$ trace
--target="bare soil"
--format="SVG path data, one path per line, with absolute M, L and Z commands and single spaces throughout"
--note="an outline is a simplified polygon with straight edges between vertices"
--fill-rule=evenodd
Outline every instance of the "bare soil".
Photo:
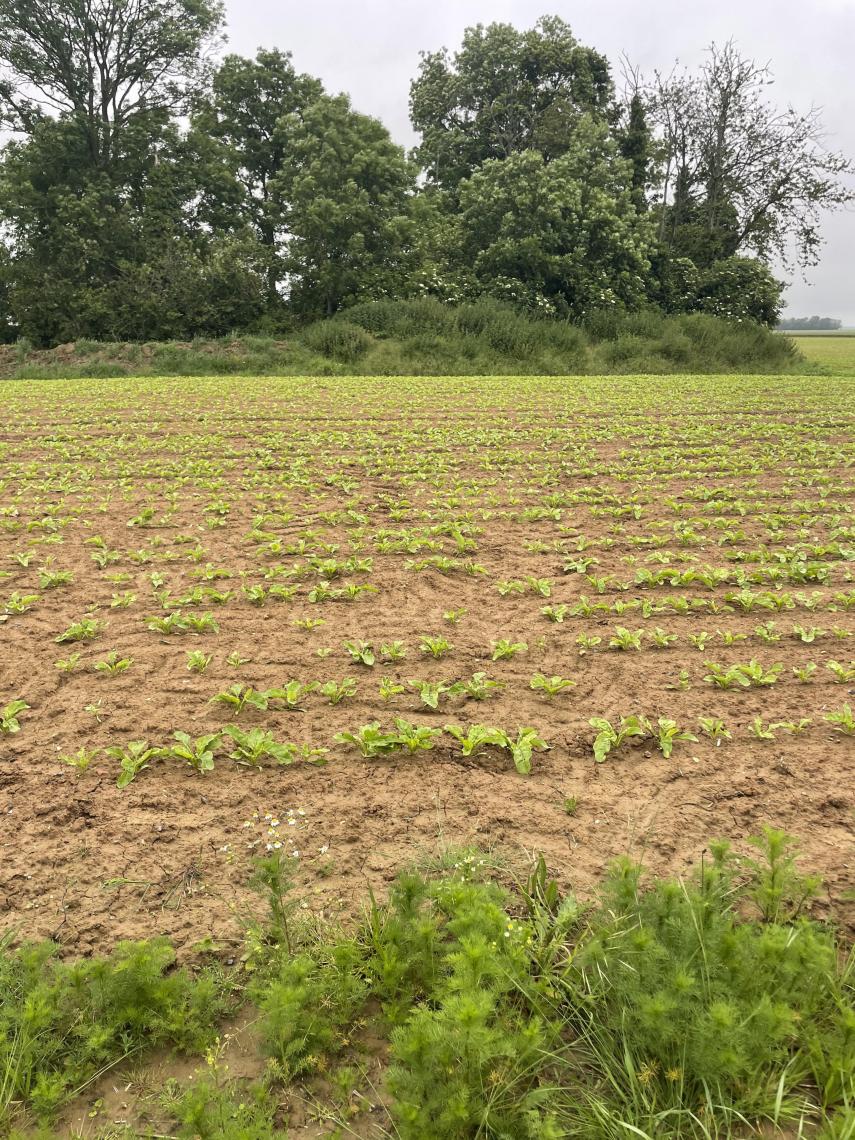
M 731 550 L 825 542 L 852 522 L 853 403 L 850 389 L 817 380 L 805 391 L 792 380 L 610 380 L 604 392 L 596 382 L 206 381 L 8 385 L 0 460 L 0 604 L 12 593 L 39 595 L 31 608 L 0 623 L 0 707 L 18 696 L 30 704 L 15 735 L 0 735 L 0 925 L 22 938 L 54 938 L 74 953 L 104 952 L 121 939 L 167 934 L 185 957 L 205 938 L 236 955 L 246 909 L 259 906 L 247 880 L 274 818 L 294 861 L 298 893 L 305 907 L 325 917 L 353 914 L 409 861 L 465 843 L 498 850 L 521 867 L 538 851 L 563 883 L 586 896 L 611 858 L 627 852 L 656 872 L 686 872 L 714 836 L 731 839 L 740 851 L 765 822 L 801 838 L 803 864 L 825 878 L 815 912 L 851 926 L 855 741 L 822 720 L 852 698 L 853 686 L 835 682 L 824 662 L 852 660 L 854 642 L 831 635 L 831 625 L 855 634 L 855 612 L 822 608 L 851 586 L 851 562 L 832 560 L 827 581 L 780 588 L 820 596 L 819 609 L 742 613 L 725 605 L 726 586 L 618 590 L 656 549 L 732 571 Z M 81 777 L 58 757 L 137 740 L 166 743 L 178 729 L 196 736 L 218 730 L 231 719 L 210 697 L 238 682 L 258 689 L 351 676 L 359 682 L 357 696 L 333 707 L 313 693 L 299 712 L 243 711 L 237 723 L 329 749 L 327 765 L 242 767 L 221 756 L 204 776 L 174 760 L 156 762 L 123 790 L 116 786 L 118 764 L 101 752 Z M 398 715 L 421 724 L 534 725 L 550 746 L 521 777 L 505 752 L 463 759 L 448 736 L 433 751 L 368 760 L 333 740 L 337 732 Z M 300 578 L 296 599 L 254 606 L 240 594 L 274 564 L 306 563 L 305 553 L 262 558 L 246 535 L 264 512 L 280 513 L 262 526 L 290 543 L 308 535 L 338 547 L 335 557 L 373 557 L 373 572 L 340 577 L 379 588 L 351 602 L 307 602 L 316 575 Z M 698 716 L 721 716 L 734 740 L 679 744 L 666 760 L 650 739 L 594 763 L 589 717 L 637 714 L 673 718 L 699 735 Z M 480 528 L 473 551 L 461 554 L 448 534 L 434 537 L 447 556 L 479 562 L 484 574 L 417 572 L 406 564 L 438 552 L 378 554 L 371 537 L 381 531 L 420 530 L 465 516 Z M 174 597 L 200 585 L 236 591 L 224 606 L 184 607 L 184 613 L 214 612 L 220 632 L 166 636 L 147 630 L 145 617 L 162 612 L 149 579 L 157 571 Z M 433 714 L 408 693 L 381 702 L 379 677 L 456 680 L 480 671 L 504 684 L 499 696 L 482 703 L 447 698 Z M 542 605 L 680 595 L 717 599 L 720 613 L 601 613 L 547 622 Z M 721 691 L 703 681 L 706 659 L 728 664 L 753 658 L 784 667 L 775 686 Z M 352 663 L 343 641 L 405 642 L 405 660 L 369 668 Z M 670 648 L 620 651 L 607 647 L 616 626 L 677 634 Z M 747 733 L 756 715 L 765 722 L 813 720 L 804 733 L 759 742 Z M 591 500 L 560 507 L 560 519 L 523 517 L 550 496 L 590 488 Z M 61 646 L 55 637 L 88 613 L 105 624 L 95 641 Z M 534 672 L 572 677 L 576 687 L 548 701 L 528 687 Z M 497 592 L 497 581 L 530 577 L 552 581 L 552 596 Z M 590 572 L 613 580 L 600 596 L 583 574 L 561 572 L 567 557 L 598 558 Z M 58 589 L 40 589 L 38 571 L 50 557 L 75 580 Z M 439 661 L 419 652 L 420 635 L 445 633 L 455 648 Z M 493 663 L 491 645 L 498 637 L 527 642 L 527 651 Z M 113 677 L 93 670 L 111 649 L 135 664 Z M 214 655 L 205 673 L 188 672 L 185 657 L 194 648 Z M 92 560 L 96 534 L 119 558 L 102 570 Z M 228 569 L 232 578 L 207 582 L 193 575 L 207 563 Z M 794 622 L 827 631 L 810 645 L 791 635 Z M 771 618 L 783 636 L 766 645 L 752 631 Z M 819 666 L 812 681 L 799 684 L 790 670 L 813 659 Z M 674 530 L 692 519 L 701 541 L 681 545 Z M 225 526 L 208 527 L 214 500 L 228 504 Z M 111 594 L 129 589 L 137 596 L 131 606 L 110 608 Z M 603 638 L 596 648 L 580 654 L 576 639 L 581 632 Z M 128 525 L 145 506 L 155 507 L 154 526 Z M 77 650 L 81 664 L 68 675 L 53 664 Z M 748 639 L 726 647 L 716 630 L 748 634 Z M 291 623 L 308 615 L 326 623 L 308 632 Z M 761 518 L 774 514 L 785 520 L 774 538 Z M 701 652 L 687 638 L 703 629 L 711 636 Z M 743 533 L 732 545 L 718 545 L 727 526 Z M 467 610 L 456 626 L 442 618 L 453 607 Z M 663 547 L 632 545 L 643 537 L 668 539 Z M 61 521 L 53 531 L 32 525 L 49 516 Z M 225 662 L 233 650 L 248 660 L 236 669 Z M 712 510 L 697 493 L 721 492 Z M 187 558 L 197 542 L 205 548 L 200 562 Z M 13 560 L 22 551 L 34 552 L 27 567 Z M 692 687 L 674 688 L 684 668 Z

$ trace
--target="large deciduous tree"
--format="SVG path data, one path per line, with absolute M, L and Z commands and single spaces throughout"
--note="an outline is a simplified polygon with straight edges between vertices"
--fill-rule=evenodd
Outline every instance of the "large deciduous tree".
M 650 97 L 664 149 L 664 172 L 661 186 L 660 239 L 670 256 L 687 256 L 702 266 L 737 255 L 796 262 L 803 267 L 817 263 L 822 214 L 853 199 L 844 177 L 852 172 L 852 162 L 825 146 L 819 112 L 777 108 L 765 97 L 771 78 L 767 68 L 743 57 L 732 42 L 720 47 L 713 45 L 697 75 L 681 72 L 655 78 Z
M 465 31 L 461 49 L 451 57 L 446 50 L 423 54 L 418 77 L 411 84 L 411 121 L 422 138 L 416 154 L 430 180 L 452 190 L 488 159 L 503 159 L 526 150 L 537 150 L 548 161 L 566 152 L 582 115 L 607 116 L 612 109 L 613 89 L 609 66 L 604 56 L 578 42 L 565 22 L 554 16 L 539 20 L 534 28 L 522 32 L 507 24 L 478 25 Z
M 594 308 L 608 306 L 635 307 L 644 301 L 647 275 L 654 242 L 653 227 L 633 202 L 633 166 L 623 158 L 604 124 L 588 117 L 579 120 L 565 153 L 550 162 L 537 150 L 526 150 L 502 160 L 488 160 L 460 188 L 460 228 L 462 257 L 486 291 L 521 303 L 579 317 Z
M 273 186 L 284 214 L 288 233 L 283 261 L 288 275 L 290 304 L 299 315 L 330 316 L 343 305 L 358 299 L 400 294 L 409 264 L 412 228 L 410 205 L 415 175 L 401 148 L 393 143 L 385 127 L 378 120 L 354 111 L 345 95 L 334 97 L 324 96 L 311 103 L 302 114 L 293 113 L 280 123 L 285 139 L 282 169 Z
M 165 110 L 174 113 L 182 110 L 205 65 L 205 51 L 216 39 L 224 15 L 221 0 L 0 0 L 0 117 L 15 130 L 30 131 L 36 119 L 50 113 L 68 117 L 84 135 L 91 163 L 105 167 L 115 155 L 123 129 L 136 118 Z
M 235 55 L 227 56 L 213 74 L 210 91 L 197 100 L 192 121 L 192 135 L 199 154 L 204 184 L 204 213 L 211 225 L 220 231 L 251 225 L 267 255 L 267 292 L 269 305 L 276 306 L 280 303 L 279 287 L 285 273 L 281 261 L 284 219 L 281 204 L 271 190 L 281 171 L 294 121 L 301 119 L 309 105 L 323 93 L 321 81 L 295 70 L 290 55 L 279 50 L 259 50 L 254 60 Z

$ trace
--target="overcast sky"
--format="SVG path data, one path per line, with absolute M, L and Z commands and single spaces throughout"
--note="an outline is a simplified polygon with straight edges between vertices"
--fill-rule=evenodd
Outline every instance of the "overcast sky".
M 676 59 L 694 66 L 710 42 L 734 38 L 744 53 L 771 65 L 776 81 L 771 93 L 779 103 L 806 110 L 813 104 L 822 108 L 829 148 L 855 156 L 855 0 L 655 0 L 649 4 L 631 0 L 376 0 L 227 0 L 229 50 L 251 56 L 260 45 L 291 51 L 297 68 L 320 77 L 330 92 L 348 91 L 357 109 L 381 118 L 397 141 L 409 147 L 415 140 L 408 119 L 408 84 L 417 71 L 420 50 L 457 49 L 465 26 L 502 20 L 526 28 L 543 14 L 557 14 L 568 22 L 579 40 L 605 53 L 615 64 L 622 51 L 644 71 L 669 68 Z M 786 295 L 788 315 L 827 314 L 855 327 L 855 206 L 827 218 L 821 264 L 803 277 L 795 273 Z

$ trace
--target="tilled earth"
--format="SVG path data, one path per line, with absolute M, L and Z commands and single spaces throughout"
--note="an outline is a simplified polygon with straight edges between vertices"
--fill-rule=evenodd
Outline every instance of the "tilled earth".
M 519 866 L 541 851 L 558 878 L 585 895 L 610 859 L 627 851 L 656 872 L 682 872 L 697 862 L 710 838 L 728 838 L 741 852 L 765 822 L 800 838 L 803 865 L 825 878 L 817 912 L 851 924 L 855 739 L 824 718 L 855 700 L 845 672 L 855 653 L 853 384 L 816 378 L 615 378 L 578 380 L 215 380 L 7 383 L 0 457 L 0 706 L 21 698 L 20 731 L 0 734 L 0 925 L 22 938 L 55 938 L 75 952 L 100 952 L 122 939 L 167 934 L 186 955 L 203 939 L 236 946 L 246 910 L 258 904 L 248 886 L 252 857 L 278 841 L 293 857 L 296 888 L 304 906 L 326 915 L 353 913 L 412 859 L 464 843 L 498 850 Z M 116 786 L 120 763 L 105 751 L 133 740 L 167 746 L 177 730 L 198 737 L 230 724 L 268 729 L 276 740 L 327 749 L 325 764 L 239 766 L 220 744 L 213 771 L 200 773 L 175 758 L 155 759 L 125 789 Z M 365 758 L 335 735 L 398 717 L 423 725 L 533 726 L 548 745 L 526 777 L 496 748 L 466 758 L 448 733 L 430 751 Z M 350 677 L 357 694 L 335 705 L 313 691 L 297 711 L 244 709 L 237 719 L 211 697 L 237 683 L 259 690 Z M 650 736 L 623 745 L 595 764 L 590 717 L 671 718 L 700 740 L 679 742 L 667 759 Z M 379 678 L 461 681 L 481 671 L 503 687 L 485 702 L 447 694 L 433 712 L 409 688 L 382 701 Z M 706 680 L 709 660 L 725 667 L 754 660 L 782 668 L 775 684 L 719 690 Z M 159 633 L 148 618 L 212 612 L 219 631 Z M 638 582 L 638 571 L 728 570 L 726 581 Z M 372 585 L 352 600 L 309 600 L 318 583 Z M 549 699 L 529 687 L 535 673 L 571 678 L 576 685 Z M 58 644 L 56 637 L 86 617 L 101 623 L 93 640 Z M 372 667 L 353 662 L 344 642 L 370 641 L 378 660 Z M 444 635 L 454 647 L 437 660 L 419 649 L 423 635 Z M 699 718 L 720 717 L 732 736 L 717 744 L 700 730 Z M 618 627 L 641 632 L 641 649 L 610 648 Z M 118 674 L 93 669 L 112 652 L 134 663 Z M 291 599 L 250 596 L 277 583 L 297 586 Z M 404 659 L 383 663 L 379 647 L 397 640 L 407 648 Z M 494 662 L 493 644 L 503 638 L 527 647 Z M 187 599 L 199 587 L 230 594 L 223 602 Z M 204 672 L 187 670 L 189 651 L 212 655 Z M 94 754 L 85 772 L 64 761 L 82 748 Z M 550 622 L 541 609 L 564 604 L 564 620 Z M 44 584 L 55 571 L 71 571 L 71 582 Z M 56 666 L 79 652 L 72 672 Z M 792 671 L 816 664 L 803 682 Z

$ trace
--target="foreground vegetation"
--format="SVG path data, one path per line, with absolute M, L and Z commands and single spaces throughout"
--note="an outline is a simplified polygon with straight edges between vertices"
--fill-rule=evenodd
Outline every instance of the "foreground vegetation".
M 437 865 L 400 874 L 386 903 L 371 902 L 363 922 L 350 932 L 306 926 L 291 898 L 287 856 L 277 849 L 256 861 L 255 885 L 267 902 L 265 918 L 248 926 L 241 967 L 227 972 L 203 954 L 198 968 L 173 970 L 174 955 L 165 940 L 121 945 L 109 958 L 67 964 L 48 943 L 4 950 L 0 956 L 0 1126 L 38 1117 L 46 1130 L 72 1096 L 94 1102 L 103 1072 L 116 1081 L 131 1062 L 137 1072 L 152 1048 L 165 1045 L 207 1059 L 196 1076 L 136 1100 L 134 1122 L 100 1132 L 91 1111 L 86 1136 L 170 1135 L 207 1140 L 284 1139 L 293 1089 L 314 1102 L 331 1135 L 394 1136 L 404 1140 L 522 1139 L 739 1136 L 761 1121 L 806 1136 L 826 1122 L 825 1137 L 848 1138 L 855 1120 L 855 1017 L 852 963 L 829 930 L 804 916 L 819 882 L 797 871 L 792 840 L 768 827 L 756 841 L 757 860 L 736 860 L 725 843 L 711 843 L 707 857 L 687 879 L 645 881 L 641 868 L 624 859 L 612 866 L 598 900 L 586 905 L 558 890 L 541 858 L 522 881 L 478 851 L 450 853 Z M 255 1079 L 233 1080 L 223 1059 L 222 1024 L 248 1001 L 254 1008 L 259 1056 Z
M 783 372 L 806 366 L 790 340 L 752 322 L 739 323 L 699 314 L 669 317 L 653 310 L 637 314 L 599 313 L 583 325 L 525 316 L 512 307 L 489 299 L 455 308 L 428 297 L 413 301 L 368 302 L 354 307 L 340 317 L 295 329 L 286 339 L 263 336 L 142 344 L 81 341 L 52 350 L 35 350 L 26 340 L 0 350 L 0 376 L 23 379 L 147 375 L 211 375 L 215 374 L 272 375 L 534 375 L 666 373 Z

